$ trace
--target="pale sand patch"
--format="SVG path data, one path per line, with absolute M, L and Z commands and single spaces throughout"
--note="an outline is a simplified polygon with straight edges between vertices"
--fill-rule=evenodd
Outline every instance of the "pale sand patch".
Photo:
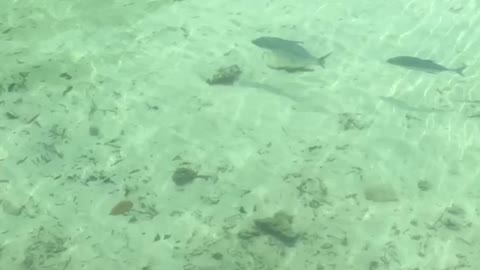
M 476 103 L 463 101 L 480 99 L 476 84 L 478 55 L 478 7 L 467 1 L 356 1 L 305 2 L 277 1 L 183 1 L 126 2 L 122 1 L 89 1 L 67 2 L 51 7 L 47 0 L 33 3 L 2 2 L 9 18 L 0 27 L 5 42 L 2 46 L 1 110 L 18 116 L 0 123 L 0 181 L 0 198 L 5 204 L 0 215 L 1 248 L 0 265 L 7 263 L 14 269 L 35 269 L 48 265 L 50 269 L 158 269 L 314 269 L 444 269 L 468 265 L 479 268 L 473 251 L 478 250 L 477 211 L 480 137 L 476 119 L 467 117 L 478 112 Z M 312 54 L 320 56 L 333 50 L 325 68 L 302 74 L 287 74 L 266 68 L 261 51 L 249 41 L 265 34 L 300 41 Z M 236 237 L 243 230 L 251 230 L 254 218 L 265 218 L 282 209 L 294 216 L 292 228 L 302 234 L 297 246 L 289 249 L 269 236 L 258 236 L 246 241 Z M 449 74 L 430 75 L 409 71 L 385 64 L 387 58 L 403 54 L 431 58 L 449 67 L 467 63 L 466 77 Z M 232 86 L 209 87 L 204 81 L 217 67 L 237 63 L 243 71 L 240 81 Z M 190 166 L 201 174 L 216 176 L 208 180 L 196 179 L 190 186 L 176 187 L 170 177 L 178 166 Z M 372 183 L 386 183 L 398 200 L 390 202 L 373 202 L 365 199 L 362 191 Z M 420 112 L 380 100 L 380 96 L 391 96 L 411 106 L 452 109 L 447 113 Z M 128 216 L 109 216 L 112 206 L 126 198 L 135 203 Z M 417 187 L 422 180 L 432 184 L 428 191 Z

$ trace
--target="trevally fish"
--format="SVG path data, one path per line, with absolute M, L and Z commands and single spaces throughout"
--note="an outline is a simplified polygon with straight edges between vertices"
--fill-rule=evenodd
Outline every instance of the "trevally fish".
M 417 70 L 429 73 L 437 73 L 447 71 L 454 72 L 458 74 L 464 76 L 463 71 L 468 66 L 464 65 L 458 68 L 448 68 L 441 65 L 431 60 L 425 59 L 409 56 L 397 56 L 399 57 L 394 57 L 387 60 L 387 63 L 398 66 L 413 70 Z
M 312 65 L 319 65 L 324 68 L 326 59 L 331 53 L 331 52 L 319 58 L 314 56 L 301 45 L 303 42 L 284 39 L 276 37 L 271 37 L 265 36 L 252 40 L 252 43 L 260 48 L 268 50 L 269 54 L 269 58 L 267 59 L 269 68 L 284 70 L 288 72 L 308 71 L 312 71 Z

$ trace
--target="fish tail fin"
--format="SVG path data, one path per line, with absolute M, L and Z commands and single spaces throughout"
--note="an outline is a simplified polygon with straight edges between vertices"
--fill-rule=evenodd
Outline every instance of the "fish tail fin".
M 452 70 L 454 71 L 459 74 L 459 75 L 464 76 L 463 72 L 467 67 L 468 66 L 464 64 L 462 67 Z
M 319 65 L 323 68 L 325 68 L 325 60 L 333 53 L 331 52 L 317 59 L 317 61 L 318 65 Z

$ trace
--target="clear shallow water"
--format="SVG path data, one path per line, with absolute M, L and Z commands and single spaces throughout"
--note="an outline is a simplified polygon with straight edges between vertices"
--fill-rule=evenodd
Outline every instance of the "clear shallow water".
M 185 0 L 140 2 L 96 1 L 3 1 L 0 5 L 0 55 L 2 60 L 0 82 L 0 269 L 14 269 L 384 269 L 427 269 L 478 268 L 478 183 L 478 122 L 474 116 L 479 112 L 477 91 L 478 3 L 470 1 L 401 1 L 386 4 L 381 1 L 335 2 L 237 2 L 211 1 L 207 4 Z M 260 36 L 275 36 L 300 42 L 313 56 L 333 52 L 326 62 L 326 68 L 315 67 L 311 72 L 288 73 L 268 68 L 261 51 L 250 42 Z M 449 67 L 467 65 L 464 78 L 452 73 L 428 74 L 388 65 L 384 60 L 401 54 L 430 59 Z M 221 68 L 236 65 L 242 70 L 238 81 L 231 85 L 210 85 L 205 82 Z

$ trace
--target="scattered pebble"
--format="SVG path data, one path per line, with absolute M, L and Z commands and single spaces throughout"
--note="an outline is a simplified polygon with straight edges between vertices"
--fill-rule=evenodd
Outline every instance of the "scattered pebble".
M 422 191 L 429 191 L 432 187 L 432 186 L 431 182 L 423 180 L 422 180 L 417 183 L 417 187 Z
M 219 68 L 216 72 L 211 78 L 206 81 L 209 85 L 232 85 L 240 76 L 242 72 L 238 66 L 236 65 L 231 65 L 231 66 Z
M 278 211 L 280 212 L 275 213 L 273 217 L 258 219 L 255 220 L 255 225 L 262 233 L 270 235 L 280 241 L 284 244 L 289 247 L 294 246 L 299 236 L 292 228 L 293 217 L 289 215 L 282 211 Z
M 368 186 L 364 191 L 365 198 L 370 201 L 379 202 L 391 202 L 398 201 L 398 198 L 394 188 L 387 184 L 376 184 L 374 185 Z
M 197 172 L 189 168 L 185 168 L 181 167 L 183 168 L 177 168 L 174 172 L 172 176 L 172 179 L 175 184 L 179 186 L 185 185 L 191 183 L 197 176 Z
M 212 176 L 204 175 L 200 175 L 194 170 L 190 168 L 182 167 L 180 167 L 175 170 L 172 176 L 173 181 L 177 186 L 181 186 L 186 185 L 192 183 L 194 179 L 201 178 L 207 180 Z
M 110 215 L 124 215 L 128 213 L 133 207 L 133 202 L 132 202 L 128 200 L 123 200 L 116 204 L 112 209 L 110 213 Z
M 4 213 L 14 216 L 19 216 L 24 208 L 24 206 L 20 206 L 8 200 L 4 200 L 1 202 Z

